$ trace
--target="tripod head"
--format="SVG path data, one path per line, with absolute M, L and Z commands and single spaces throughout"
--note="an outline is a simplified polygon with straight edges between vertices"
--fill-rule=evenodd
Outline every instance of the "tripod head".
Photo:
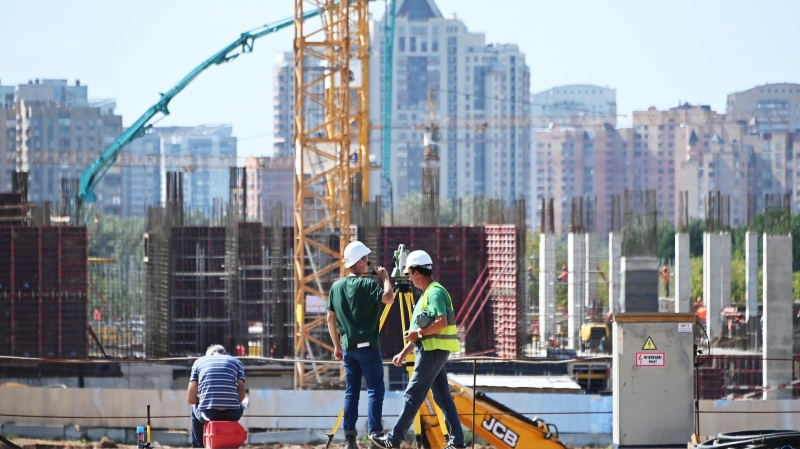
M 404 271 L 406 267 L 406 260 L 410 251 L 406 250 L 404 244 L 400 244 L 397 251 L 396 249 L 393 256 L 394 266 L 391 276 L 396 279 L 396 286 L 400 286 L 402 284 L 409 285 L 410 283 L 408 276 Z

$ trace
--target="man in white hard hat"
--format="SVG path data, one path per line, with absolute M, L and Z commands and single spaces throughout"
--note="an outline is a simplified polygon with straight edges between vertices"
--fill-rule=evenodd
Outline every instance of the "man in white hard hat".
M 375 271 L 383 286 L 366 276 L 371 264 L 368 256 L 371 251 L 361 242 L 353 241 L 344 249 L 344 262 L 349 271 L 349 275 L 335 282 L 330 289 L 327 305 L 327 322 L 330 335 L 334 345 L 334 359 L 343 360 L 346 386 L 343 421 L 342 425 L 345 434 L 347 449 L 357 449 L 357 432 L 355 427 L 358 416 L 358 406 L 362 374 L 366 382 L 368 397 L 368 433 L 377 436 L 382 435 L 382 409 L 385 390 L 384 383 L 384 374 L 379 342 L 380 303 L 391 304 L 394 300 L 392 286 L 389 274 L 383 267 L 377 267 Z
M 406 271 L 412 284 L 423 292 L 414 309 L 410 326 L 404 337 L 408 342 L 402 351 L 393 358 L 394 365 L 402 366 L 410 352 L 416 349 L 416 359 L 412 376 L 405 391 L 403 408 L 392 430 L 384 436 L 370 438 L 379 448 L 399 448 L 401 443 L 426 397 L 429 390 L 432 390 L 434 399 L 443 412 L 451 439 L 445 449 L 465 448 L 464 435 L 457 410 L 450 392 L 445 364 L 451 352 L 457 352 L 461 350 L 454 321 L 454 313 L 452 301 L 447 290 L 432 278 L 433 271 L 432 258 L 424 251 L 418 250 L 410 253 L 406 260 Z

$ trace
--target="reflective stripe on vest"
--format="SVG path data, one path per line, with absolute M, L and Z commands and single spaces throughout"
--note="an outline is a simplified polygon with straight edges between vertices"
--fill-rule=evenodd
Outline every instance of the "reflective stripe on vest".
M 423 349 L 427 351 L 432 350 L 445 350 L 451 352 L 460 352 L 461 348 L 457 334 L 457 327 L 454 325 L 449 325 L 435 334 L 424 336 L 421 338 Z M 447 296 L 449 303 L 450 309 L 453 309 L 452 299 L 446 289 L 434 280 L 426 289 L 421 300 L 423 302 L 422 307 L 423 312 L 427 310 L 427 301 L 428 293 L 431 288 L 441 288 Z

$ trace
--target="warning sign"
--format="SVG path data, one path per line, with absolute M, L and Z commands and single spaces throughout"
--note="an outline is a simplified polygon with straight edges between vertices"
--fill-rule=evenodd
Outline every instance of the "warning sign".
M 642 350 L 656 350 L 657 348 L 653 341 L 651 337 L 648 336 L 648 337 L 642 348 Z
M 665 352 L 637 352 L 635 366 L 640 367 L 666 367 L 665 358 Z

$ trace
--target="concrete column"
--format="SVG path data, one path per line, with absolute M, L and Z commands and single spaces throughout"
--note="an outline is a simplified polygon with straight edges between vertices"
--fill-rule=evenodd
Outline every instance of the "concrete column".
M 746 270 L 745 274 L 746 294 L 746 319 L 749 324 L 752 321 L 758 322 L 758 234 L 747 230 L 745 242 L 745 260 Z
M 584 297 L 585 248 L 585 238 L 583 234 L 568 233 L 568 348 L 576 350 L 580 348 L 580 329 L 584 319 L 585 314 L 584 309 Z
M 551 337 L 555 335 L 556 289 L 555 290 L 556 275 L 554 270 L 556 270 L 556 242 L 555 235 L 542 233 L 539 238 L 539 328 L 540 342 L 545 342 Z
M 622 238 L 620 233 L 609 232 L 609 273 L 608 277 L 609 287 L 609 306 L 615 314 L 620 312 L 620 274 L 621 252 L 621 244 Z
M 792 308 L 793 304 L 792 283 L 792 236 L 767 236 L 765 233 L 763 243 L 762 281 L 763 285 L 763 387 L 774 387 L 791 382 L 793 378 L 793 329 Z M 792 399 L 792 389 L 779 389 L 763 392 L 763 399 Z
M 719 233 L 720 245 L 720 268 L 721 272 L 720 276 L 721 288 L 720 292 L 721 296 L 721 311 L 732 304 L 731 295 L 731 264 L 732 260 L 731 248 L 732 244 L 731 239 L 731 234 L 727 232 Z
M 674 304 L 676 313 L 689 313 L 691 310 L 691 274 L 692 268 L 691 264 L 690 243 L 690 238 L 689 234 L 679 233 L 675 235 L 675 263 Z
M 621 312 L 651 312 L 655 313 L 659 312 L 658 291 L 658 259 L 647 257 L 621 257 L 620 302 Z
M 721 335 L 722 324 L 721 313 L 721 307 L 722 303 L 721 296 L 721 275 L 722 273 L 720 259 L 720 234 L 716 233 L 704 233 L 703 250 L 703 299 L 707 314 L 706 321 L 706 331 L 709 337 L 712 341 L 716 338 Z
M 761 324 L 758 315 L 758 233 L 747 230 L 745 237 L 745 271 L 746 305 L 746 312 L 745 316 L 746 322 L 749 349 L 754 349 L 758 347 L 758 336 L 760 333 Z
M 596 233 L 587 233 L 585 236 L 585 286 L 584 291 L 585 295 L 584 306 L 587 310 L 592 307 L 597 298 L 597 239 Z

